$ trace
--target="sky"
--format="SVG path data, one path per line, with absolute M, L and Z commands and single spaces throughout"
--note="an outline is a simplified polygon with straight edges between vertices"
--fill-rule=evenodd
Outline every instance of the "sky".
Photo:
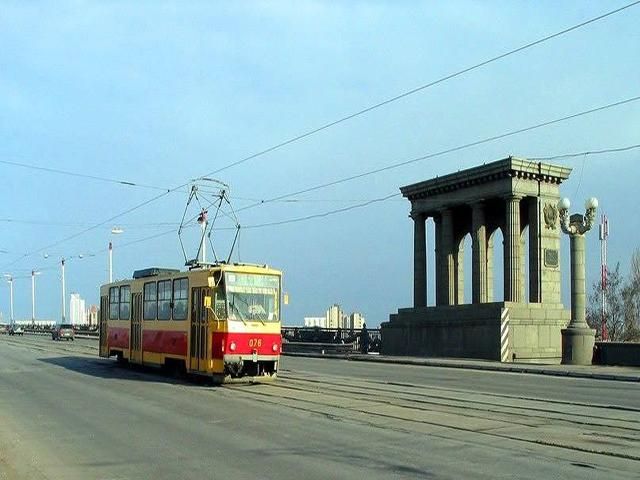
M 114 241 L 114 277 L 127 278 L 137 269 L 153 266 L 184 268 L 184 258 L 177 232 L 188 198 L 189 182 L 392 97 L 630 3 L 626 1 L 497 1 L 405 2 L 383 1 L 128 2 L 116 1 L 0 2 L 0 272 L 14 277 L 14 318 L 31 319 L 31 271 L 36 268 L 36 318 L 61 320 L 61 258 L 66 258 L 66 293 L 77 292 L 90 304 L 98 302 L 100 285 L 108 281 L 107 243 Z M 640 4 L 609 17 L 408 96 L 211 175 L 228 186 L 231 204 L 242 227 L 234 260 L 271 265 L 284 271 L 284 287 L 291 301 L 283 310 L 284 324 L 301 325 L 305 316 L 322 316 L 331 303 L 339 303 L 346 312 L 362 311 L 371 327 L 378 325 L 399 308 L 412 306 L 413 232 L 409 202 L 399 196 L 335 214 L 321 215 L 398 193 L 398 187 L 514 155 L 527 158 L 622 147 L 640 143 L 640 100 L 617 107 L 277 201 L 254 204 L 364 172 L 640 95 Z M 640 148 L 624 152 L 568 158 L 557 162 L 575 169 L 560 191 L 574 202 L 571 210 L 582 211 L 584 198 L 596 196 L 610 221 L 609 262 L 626 272 L 633 249 L 640 248 L 637 185 L 640 178 Z M 587 284 L 599 278 L 598 231 L 587 234 Z M 225 257 L 233 238 L 233 228 L 213 232 L 215 250 Z M 568 237 L 562 238 L 563 298 L 569 306 Z M 189 257 L 196 256 L 197 230 L 187 227 L 183 240 Z M 135 186 L 29 168 L 17 164 L 131 182 Z M 9 284 L 1 282 L 0 311 L 9 318 Z M 200 182 L 202 199 L 212 201 L 213 182 Z M 314 215 L 309 221 L 260 226 Z M 234 227 L 226 216 L 215 227 Z M 428 225 L 428 240 L 433 246 L 433 224 Z M 197 214 L 196 204 L 190 204 L 187 217 Z M 115 225 L 125 230 L 121 235 L 110 234 Z M 432 277 L 427 295 L 433 300 Z M 149 200 L 145 206 L 120 214 Z

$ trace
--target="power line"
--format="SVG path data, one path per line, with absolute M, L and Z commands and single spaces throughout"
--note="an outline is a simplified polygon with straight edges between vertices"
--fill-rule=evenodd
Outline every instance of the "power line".
M 599 150 L 593 150 L 567 154 L 543 157 L 530 157 L 527 159 L 534 161 L 545 161 L 580 157 L 592 155 L 597 155 L 609 153 L 614 153 L 628 151 L 635 149 L 640 148 L 640 144 L 635 144 L 633 145 L 616 148 L 611 148 Z
M 262 205 L 298 195 L 318 190 L 375 174 L 394 169 L 424 160 L 430 159 L 466 149 L 497 140 L 523 133 L 583 116 L 640 100 L 640 96 L 636 96 L 631 98 L 601 106 L 541 123 L 485 138 L 447 149 L 432 153 L 408 160 L 391 164 L 383 167 L 363 172 L 336 180 L 275 197 L 255 203 L 239 209 L 238 212 L 253 208 Z
M 126 186 L 157 190 L 171 192 L 170 188 L 154 186 L 154 185 L 145 184 L 124 180 L 116 179 L 94 175 L 85 174 L 71 171 L 52 168 L 6 160 L 0 160 L 0 164 L 15 166 L 23 168 L 51 173 L 88 179 L 110 183 L 118 184 Z
M 0 223 L 6 223 L 28 225 L 45 226 L 68 227 L 87 227 L 94 224 L 87 222 L 62 222 L 25 219 L 5 218 L 0 218 Z M 170 226 L 178 227 L 180 225 L 175 222 L 157 222 L 153 223 L 118 223 L 118 226 L 135 229 L 138 228 L 160 228 Z M 0 249 L 0 253 L 3 253 L 2 249 Z
M 393 169 L 410 164 L 466 149 L 500 139 L 558 123 L 640 100 L 640 95 L 623 100 L 562 117 L 530 126 L 471 142 L 458 146 L 405 161 L 396 163 L 383 167 L 315 186 L 251 204 L 238 210 L 237 214 L 242 211 L 297 195 L 317 190 Z M 164 191 L 163 193 L 106 220 L 44 247 L 25 254 L 1 268 L 4 270 L 27 257 L 54 247 L 102 226 L 110 223 L 114 220 L 158 199 L 170 193 Z
M 416 93 L 467 73 L 502 59 L 573 31 L 618 13 L 639 4 L 640 0 L 638 0 L 603 14 L 521 46 L 443 77 L 400 94 L 334 121 L 328 123 L 266 149 L 239 160 L 199 177 L 202 178 L 210 176 L 258 157 L 274 151 L 327 129 Z M 189 181 L 174 188 L 163 190 L 161 194 L 134 206 L 100 223 L 86 229 L 76 234 L 25 255 L 4 267 L 13 265 L 25 257 L 37 253 L 75 238 L 160 199 L 161 198 L 188 185 Z M 129 182 L 101 177 L 95 177 L 95 179 L 129 185 L 134 182 Z M 77 176 L 86 176 L 84 175 L 65 171 L 65 174 Z M 241 210 L 247 209 L 266 202 L 262 202 L 247 206 Z M 278 201 L 283 197 L 269 199 L 268 202 Z M 305 191 L 311 191 L 325 186 L 321 186 Z M 46 167 L 39 167 L 45 171 Z M 352 177 L 359 178 L 364 175 Z M 471 145 L 462 148 L 467 148 Z M 422 160 L 423 158 L 414 161 Z
M 323 218 L 337 214 L 346 212 L 399 197 L 402 194 L 398 192 L 381 197 L 368 200 L 359 201 L 360 203 L 346 207 L 289 219 L 259 224 L 247 225 L 242 227 L 243 230 L 252 229 L 256 229 L 295 223 L 319 218 Z M 527 157 L 527 160 L 534 161 L 576 157 L 587 154 L 592 155 L 608 153 L 617 153 L 640 148 L 640 144 L 629 146 L 596 150 L 545 157 Z M 118 249 L 141 243 L 174 233 L 176 229 L 172 229 L 149 236 L 118 245 Z M 221 228 L 214 228 L 214 231 L 236 230 L 236 227 L 223 227 Z M 95 256 L 100 253 L 104 253 L 108 249 L 103 249 L 87 255 L 90 256 Z
M 370 200 L 354 205 L 342 208 L 316 214 L 312 214 L 305 216 L 285 220 L 247 226 L 241 228 L 246 229 L 254 229 L 275 226 L 300 222 L 318 218 L 322 218 L 333 215 L 368 206 L 372 204 L 382 202 L 401 195 L 399 192 L 382 197 Z
M 387 99 L 363 109 L 330 122 L 254 154 L 231 163 L 203 176 L 214 175 L 232 167 L 236 166 L 258 157 L 274 151 L 280 148 L 308 137 L 342 123 L 414 94 L 500 60 L 517 53 L 541 44 L 611 16 L 639 4 L 640 0 L 637 0 L 621 7 L 607 12 L 603 14 L 544 37 L 508 51 L 455 72 Z

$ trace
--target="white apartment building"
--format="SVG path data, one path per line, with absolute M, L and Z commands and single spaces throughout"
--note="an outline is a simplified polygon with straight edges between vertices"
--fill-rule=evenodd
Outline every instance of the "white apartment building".
M 304 317 L 304 326 L 307 327 L 314 327 L 327 328 L 326 325 L 326 317 Z
M 74 325 L 83 325 L 87 323 L 87 317 L 86 313 L 85 300 L 81 298 L 78 293 L 71 293 L 70 304 L 70 323 Z
M 326 315 L 326 328 L 332 329 L 343 328 L 343 320 L 344 314 L 339 304 L 334 304 L 327 310 Z
M 333 304 L 326 312 L 325 317 L 304 317 L 304 327 L 315 327 L 332 329 L 355 330 L 361 330 L 365 322 L 365 318 L 360 312 L 354 312 L 349 315 L 345 314 L 339 304 Z
M 362 328 L 365 323 L 365 317 L 360 313 L 358 312 L 354 312 L 350 314 L 349 319 L 349 328 L 356 330 L 358 330 L 362 329 Z

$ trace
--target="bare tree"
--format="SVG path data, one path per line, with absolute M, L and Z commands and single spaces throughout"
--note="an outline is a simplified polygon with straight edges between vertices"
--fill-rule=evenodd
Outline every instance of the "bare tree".
M 632 256 L 629 278 L 623 290 L 625 313 L 625 319 L 623 341 L 636 341 L 640 340 L 640 326 L 639 322 L 640 316 L 640 250 L 636 249 Z
M 606 324 L 609 339 L 615 341 L 640 341 L 640 249 L 636 249 L 631 258 L 629 277 L 625 280 L 620 272 L 619 262 L 614 269 L 607 272 L 607 301 Z M 598 336 L 602 338 L 601 326 L 602 322 L 601 308 L 602 304 L 602 290 L 601 281 L 593 283 L 591 295 L 589 297 L 589 304 L 587 310 L 587 323 L 597 331 Z
M 615 269 L 607 271 L 607 306 L 606 323 L 609 340 L 618 341 L 622 339 L 625 320 L 623 294 L 624 282 L 620 272 L 620 265 L 617 263 Z M 601 312 L 602 304 L 602 290 L 601 281 L 596 281 L 592 287 L 592 292 L 589 297 L 589 303 L 586 314 L 588 323 L 590 327 L 596 329 L 598 336 L 602 339 L 601 324 L 602 316 Z

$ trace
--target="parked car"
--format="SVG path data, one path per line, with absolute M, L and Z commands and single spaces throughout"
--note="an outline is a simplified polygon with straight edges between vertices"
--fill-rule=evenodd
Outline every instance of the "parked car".
M 74 332 L 72 324 L 61 324 L 54 326 L 51 332 L 52 334 L 52 340 L 69 340 L 74 341 Z
M 17 335 L 22 336 L 24 333 L 24 331 L 22 327 L 18 325 L 13 325 L 9 328 L 9 332 L 8 330 L 9 335 Z
M 9 333 L 10 327 L 9 325 L 5 324 L 0 324 L 0 334 L 5 334 Z

